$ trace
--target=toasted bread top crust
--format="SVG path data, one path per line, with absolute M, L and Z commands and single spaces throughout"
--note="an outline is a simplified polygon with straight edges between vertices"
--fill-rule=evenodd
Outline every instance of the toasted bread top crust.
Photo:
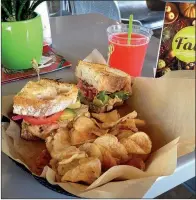
M 77 89 L 76 85 L 57 81 L 49 79 L 40 79 L 42 80 L 35 82 L 33 81 L 29 81 L 24 87 L 14 98 L 14 106 L 13 104 L 14 109 L 14 113 L 22 115 L 26 115 L 38 117 L 51 115 L 55 113 L 63 110 L 70 105 L 76 102 L 78 93 L 78 89 Z
M 123 90 L 131 93 L 131 77 L 126 73 L 120 70 L 108 67 L 107 65 L 91 63 L 83 61 L 79 61 L 78 65 L 76 68 L 75 75 L 79 78 L 86 81 L 89 84 L 94 86 L 98 91 L 102 91 L 104 90 L 112 93 L 118 91 Z

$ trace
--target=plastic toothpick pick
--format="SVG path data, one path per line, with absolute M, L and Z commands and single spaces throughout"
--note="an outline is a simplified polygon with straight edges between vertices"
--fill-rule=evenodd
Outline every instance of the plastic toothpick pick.
M 109 66 L 110 57 L 114 50 L 114 48 L 113 44 L 110 44 L 108 48 L 108 56 L 107 65 Z
M 31 61 L 32 65 L 32 68 L 36 71 L 38 78 L 38 82 L 40 79 L 40 70 L 36 60 L 34 59 L 32 59 L 32 63 Z

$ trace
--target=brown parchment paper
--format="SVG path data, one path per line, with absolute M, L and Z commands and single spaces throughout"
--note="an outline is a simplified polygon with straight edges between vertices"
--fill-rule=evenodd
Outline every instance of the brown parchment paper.
M 133 87 L 133 95 L 128 101 L 126 105 L 120 109 L 120 113 L 132 112 L 130 111 L 137 110 L 139 118 L 144 119 L 147 123 L 146 132 L 151 138 L 153 145 L 153 152 L 147 162 L 147 168 L 145 172 L 130 166 L 116 166 L 110 169 L 99 177 L 94 183 L 88 186 L 72 183 L 55 183 L 55 172 L 46 166 L 41 176 L 46 178 L 52 184 L 57 184 L 68 192 L 81 197 L 92 198 L 142 198 L 159 176 L 167 176 L 173 173 L 176 167 L 177 157 L 184 155 L 193 151 L 195 147 L 195 79 L 162 78 L 158 79 L 148 78 L 136 78 Z M 31 142 L 25 141 L 20 138 L 20 128 L 16 123 L 11 121 L 8 127 L 2 128 L 2 151 L 16 161 L 22 163 L 28 168 L 32 170 L 34 166 L 33 161 L 42 149 L 45 148 L 44 143 Z M 12 111 L 12 96 L 2 97 L 2 114 L 6 116 Z

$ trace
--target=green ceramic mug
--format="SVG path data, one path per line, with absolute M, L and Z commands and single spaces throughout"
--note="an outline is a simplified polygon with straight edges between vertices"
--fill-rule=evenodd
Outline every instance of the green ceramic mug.
M 32 67 L 31 61 L 34 57 L 38 63 L 41 59 L 43 47 L 43 31 L 41 19 L 40 15 L 37 14 L 35 18 L 28 20 L 12 22 L 2 22 L 2 63 L 5 68 L 15 70 L 28 69 Z

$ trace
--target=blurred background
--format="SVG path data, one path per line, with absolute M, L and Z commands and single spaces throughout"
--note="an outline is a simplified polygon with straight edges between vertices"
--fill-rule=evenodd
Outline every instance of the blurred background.
M 109 18 L 120 22 L 127 23 L 129 19 L 130 14 L 134 14 L 134 19 L 139 21 L 145 26 L 153 29 L 154 30 L 160 29 L 162 27 L 163 23 L 164 14 L 165 2 L 159 0 L 153 1 L 155 0 L 135 1 L 73 1 L 67 0 L 61 1 L 57 1 L 48 1 L 47 4 L 50 17 L 57 16 L 71 15 L 75 15 L 91 13 L 99 13 Z
M 128 23 L 129 18 L 130 14 L 133 14 L 136 21 L 136 23 L 141 22 L 145 26 L 153 29 L 157 37 L 161 37 L 160 36 L 161 29 L 163 25 L 165 2 L 160 0 L 155 0 L 157 1 L 152 0 L 138 1 L 72 1 L 68 0 L 58 1 L 52 0 L 54 1 L 48 1 L 47 3 L 49 15 L 51 17 L 55 16 L 74 15 L 84 14 L 91 13 L 99 13 L 111 19 L 124 23 Z
M 127 24 L 129 19 L 130 14 L 134 14 L 134 19 L 136 24 L 141 24 L 144 26 L 152 29 L 155 37 L 160 38 L 163 25 L 164 21 L 164 16 L 165 2 L 161 0 L 155 0 L 157 1 L 152 0 L 128 1 L 77 1 L 64 0 L 58 1 L 54 0 L 50 0 L 41 4 L 37 9 L 38 12 L 41 13 L 45 29 L 45 37 L 50 37 L 50 32 L 49 17 L 65 16 L 70 15 L 76 15 L 92 13 L 98 13 L 103 15 L 108 18 Z

